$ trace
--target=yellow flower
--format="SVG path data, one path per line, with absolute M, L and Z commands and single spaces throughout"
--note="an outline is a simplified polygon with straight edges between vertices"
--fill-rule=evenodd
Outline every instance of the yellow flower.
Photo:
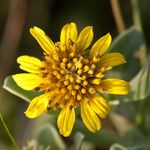
M 106 51 L 108 50 L 111 43 L 111 37 L 109 33 L 99 39 L 95 43 L 91 48 L 89 55 L 86 50 L 92 42 L 93 36 L 93 31 L 91 26 L 85 27 L 78 36 L 77 28 L 75 23 L 66 24 L 62 29 L 59 42 L 53 43 L 51 39 L 46 35 L 44 31 L 37 27 L 31 28 L 30 31 L 33 36 L 38 42 L 44 51 L 44 60 L 40 60 L 37 58 L 25 55 L 19 57 L 17 61 L 20 65 L 19 67 L 23 70 L 29 73 L 23 73 L 17 74 L 12 76 L 15 81 L 17 85 L 26 90 L 44 91 L 44 94 L 37 97 L 32 100 L 28 108 L 25 113 L 27 117 L 34 118 L 40 115 L 46 111 L 51 108 L 55 110 L 59 107 L 61 110 L 57 122 L 60 133 L 64 136 L 69 136 L 73 128 L 75 120 L 75 108 L 80 107 L 81 111 L 81 117 L 85 125 L 90 131 L 95 132 L 101 128 L 100 118 L 105 118 L 108 114 L 110 110 L 110 107 L 107 101 L 101 96 L 95 93 L 102 93 L 119 94 L 123 95 L 128 93 L 129 89 L 129 85 L 126 81 L 114 78 L 105 79 L 105 73 L 110 70 L 115 66 L 125 63 L 125 59 L 123 55 L 117 52 L 105 54 Z

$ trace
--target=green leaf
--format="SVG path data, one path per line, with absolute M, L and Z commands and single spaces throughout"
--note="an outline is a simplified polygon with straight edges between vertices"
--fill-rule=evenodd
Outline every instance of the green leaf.
M 102 147 L 103 146 L 109 146 L 113 144 L 113 143 L 117 143 L 119 140 L 119 136 L 115 133 L 113 131 L 102 129 L 98 132 L 94 133 L 90 132 L 79 120 L 76 120 L 76 122 L 74 126 L 74 129 L 71 135 L 72 139 L 75 136 L 76 132 L 80 132 L 84 134 L 85 136 L 85 141 L 91 142 L 98 146 Z
M 37 96 L 41 95 L 43 92 L 27 91 L 19 87 L 15 82 L 11 76 L 8 76 L 4 81 L 4 83 L 3 88 L 9 92 L 15 95 L 28 102 L 29 102 L 34 98 Z M 54 116 L 58 116 L 58 115 L 60 111 L 60 109 L 58 109 L 55 111 L 52 109 L 50 109 L 47 114 L 54 115 Z
M 82 132 L 77 132 L 75 136 L 74 143 L 75 141 L 75 150 L 81 150 L 81 147 L 85 137 L 84 134 L 80 133 Z
M 114 39 L 110 49 L 110 52 L 119 52 L 123 54 L 125 56 L 127 63 L 116 68 L 117 73 L 114 73 L 120 75 L 125 79 L 128 80 L 135 76 L 139 70 L 140 69 L 140 65 L 139 60 L 135 57 L 135 53 L 137 52 L 144 41 L 143 36 L 144 35 L 140 32 L 134 27 L 131 27 L 124 32 L 119 35 Z
M 110 150 L 130 150 L 125 147 L 117 143 L 113 144 L 110 148 Z
M 149 56 L 146 63 L 145 64 L 141 71 L 134 77 L 130 83 L 131 85 L 132 99 L 135 100 L 141 100 L 147 98 L 150 94 L 150 56 Z
M 8 76 L 4 81 L 4 83 L 3 88 L 10 92 L 11 93 L 21 98 L 22 99 L 27 100 L 25 101 L 30 102 L 33 98 L 42 94 L 41 92 L 27 91 L 19 87 L 15 82 L 11 76 Z
M 66 146 L 63 141 L 55 127 L 51 124 L 46 125 L 44 128 L 43 128 L 38 136 L 37 141 L 39 145 L 43 147 L 43 149 L 49 146 L 50 146 L 50 149 L 53 150 L 65 150 L 66 148 Z
M 135 145 L 131 146 L 124 146 L 120 144 L 116 143 L 111 146 L 110 149 L 111 150 L 149 150 L 150 148 L 150 144 L 149 143 L 150 141 L 145 141 L 147 142 L 139 143 L 137 142 Z
M 121 136 L 121 141 L 120 143 L 116 143 L 111 146 L 110 149 L 111 150 L 146 150 L 150 149 L 150 137 L 145 137 L 141 131 L 137 128 L 135 127 L 133 127 L 129 129 L 123 136 L 122 138 Z
M 147 60 L 143 67 L 139 72 L 130 82 L 131 88 L 128 95 L 121 96 L 115 95 L 110 96 L 110 98 L 109 99 L 113 101 L 110 101 L 110 104 L 113 105 L 117 105 L 121 103 L 119 102 L 129 102 L 143 100 L 143 101 L 149 97 L 150 95 L 150 55 L 147 59 Z M 113 99 L 115 100 L 112 100 Z

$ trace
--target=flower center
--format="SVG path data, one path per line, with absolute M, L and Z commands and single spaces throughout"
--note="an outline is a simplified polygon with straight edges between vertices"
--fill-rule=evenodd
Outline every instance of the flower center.
M 101 73 L 96 73 L 97 69 L 95 63 L 90 60 L 90 62 L 83 54 L 82 56 L 80 51 L 79 53 L 78 50 L 74 43 L 71 42 L 68 46 L 64 45 L 60 43 L 56 43 L 56 54 L 55 52 L 53 58 L 48 57 L 50 56 L 45 55 L 45 66 L 47 85 L 43 85 L 43 89 L 49 91 L 53 91 L 54 95 L 51 99 L 55 99 L 59 94 L 59 99 L 61 98 L 61 101 L 57 100 L 57 105 L 66 105 L 66 103 L 71 103 L 72 106 L 77 106 L 83 98 L 89 95 L 91 95 L 91 96 L 96 93 L 97 86 L 100 85 L 103 74 Z M 53 64 L 48 62 L 50 59 L 54 59 Z

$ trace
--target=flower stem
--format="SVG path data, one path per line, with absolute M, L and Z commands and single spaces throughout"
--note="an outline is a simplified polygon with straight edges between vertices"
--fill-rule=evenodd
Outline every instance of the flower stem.
M 113 14 L 116 24 L 118 32 L 120 33 L 124 31 L 125 31 L 125 26 L 122 16 L 119 4 L 119 1 L 117 0 L 110 0 L 111 5 Z
M 143 29 L 142 26 L 140 13 L 139 2 L 138 0 L 131 0 L 132 11 L 133 19 L 134 24 L 139 31 L 143 33 Z M 139 54 L 139 59 L 141 63 L 142 67 L 146 59 L 147 49 L 146 51 L 146 46 L 145 42 L 144 42 L 141 47 L 139 52 L 140 56 Z
M 143 31 L 142 28 L 142 26 L 140 16 L 140 11 L 139 7 L 138 0 L 131 0 L 132 11 L 133 19 L 134 23 L 138 29 L 138 30 Z
M 16 142 L 10 132 L 8 128 L 5 123 L 1 113 L 0 111 L 0 119 L 8 135 L 16 150 L 19 150 L 19 148 Z

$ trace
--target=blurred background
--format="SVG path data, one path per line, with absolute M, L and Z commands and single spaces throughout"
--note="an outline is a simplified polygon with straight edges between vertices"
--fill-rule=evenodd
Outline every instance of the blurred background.
M 133 11 L 134 7 L 134 0 L 119 0 L 76 0 L 73 1 L 69 0 L 0 0 L 0 88 L 0 110 L 7 126 L 11 132 L 17 143 L 21 147 L 27 145 L 28 141 L 32 140 L 38 129 L 42 125 L 42 121 L 43 122 L 49 121 L 49 116 L 45 115 L 33 120 L 31 120 L 25 117 L 24 112 L 26 110 L 28 103 L 2 89 L 2 87 L 4 80 L 8 75 L 15 74 L 22 71 L 18 69 L 18 66 L 15 59 L 22 54 L 36 56 L 40 58 L 42 55 L 42 51 L 41 49 L 33 37 L 30 35 L 29 30 L 30 27 L 37 26 L 44 30 L 51 38 L 54 41 L 58 41 L 59 37 L 60 31 L 63 25 L 70 22 L 76 22 L 79 31 L 84 27 L 91 24 L 94 28 L 94 41 L 103 35 L 109 32 L 112 35 L 113 39 L 118 35 L 123 32 L 130 27 L 135 23 Z M 145 41 L 147 49 L 149 49 L 150 44 L 150 27 L 149 29 L 150 21 L 150 4 L 149 0 L 139 0 L 139 7 L 141 18 L 142 31 L 144 34 Z M 13 149 L 12 144 L 1 122 L 0 123 L 0 150 Z M 109 149 L 111 143 L 107 142 L 109 143 L 104 145 L 89 144 L 89 149 Z M 103 127 L 107 129 L 116 130 L 114 126 L 107 120 L 103 120 Z M 119 6 L 122 15 L 121 19 L 121 23 L 118 23 L 117 15 L 115 13 L 117 9 L 116 6 Z M 135 66 L 139 66 L 135 70 L 135 72 L 126 80 L 131 80 L 139 71 L 141 66 L 139 64 L 135 64 Z M 133 107 L 130 106 L 130 116 L 135 121 L 135 117 Z M 65 143 L 72 149 L 72 140 L 68 139 L 65 139 Z M 127 115 L 125 110 L 121 110 L 126 117 Z M 117 1 L 119 5 L 116 5 L 115 1 Z M 130 120 L 126 119 L 126 123 Z M 141 55 L 137 57 L 142 57 Z

